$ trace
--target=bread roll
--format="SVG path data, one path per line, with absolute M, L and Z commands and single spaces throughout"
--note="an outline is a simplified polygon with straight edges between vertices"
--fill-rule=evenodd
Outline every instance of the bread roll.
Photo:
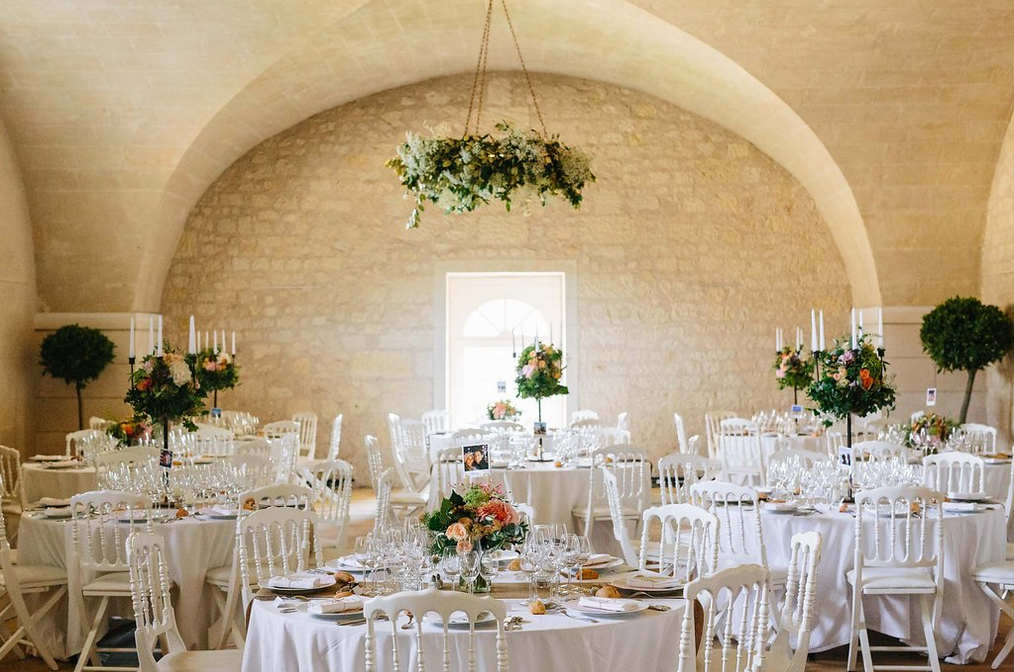
M 334 572 L 333 576 L 338 584 L 348 584 L 355 583 L 356 581 L 355 577 L 349 573 L 344 571 Z
M 529 605 L 530 613 L 534 615 L 541 615 L 546 614 L 547 609 L 545 604 L 540 600 L 533 600 Z
M 596 570 L 588 568 L 582 568 L 580 575 L 580 579 L 584 580 L 591 579 L 596 579 L 599 577 L 599 573 Z
M 511 560 L 507 567 L 508 571 L 521 571 L 521 558 L 516 558 Z
M 607 598 L 617 598 L 621 597 L 620 592 L 614 587 L 610 585 L 605 585 L 598 589 L 595 594 L 596 597 Z

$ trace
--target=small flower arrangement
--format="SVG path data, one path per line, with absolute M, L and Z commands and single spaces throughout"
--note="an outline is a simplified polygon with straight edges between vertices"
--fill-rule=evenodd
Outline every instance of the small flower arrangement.
M 449 213 L 469 212 L 493 199 L 503 200 L 508 211 L 520 192 L 527 192 L 527 198 L 537 197 L 545 206 L 547 195 L 562 197 L 577 209 L 582 201 L 582 190 L 586 183 L 595 181 L 587 156 L 579 150 L 565 145 L 555 136 L 546 138 L 533 130 L 522 133 L 505 121 L 494 126 L 502 135 L 467 135 L 461 138 L 441 137 L 424 138 L 412 133 L 407 134 L 406 142 L 398 147 L 396 156 L 385 164 L 394 169 L 409 196 L 414 197 L 416 204 L 406 225 L 409 229 L 418 227 L 425 200 L 435 203 Z
M 903 435 L 904 444 L 909 447 L 916 447 L 915 436 L 920 435 L 924 431 L 932 443 L 942 444 L 946 442 L 953 431 L 961 425 L 955 421 L 932 412 L 923 412 L 914 416 L 910 422 L 899 426 Z
M 541 421 L 541 399 L 552 396 L 569 393 L 568 388 L 560 383 L 564 367 L 562 363 L 563 357 L 562 351 L 550 344 L 544 344 L 540 342 L 524 348 L 520 354 L 516 369 L 517 374 L 516 381 L 519 398 L 536 398 L 538 406 L 539 423 Z
M 883 359 L 884 349 L 875 347 L 865 334 L 858 338 L 856 348 L 851 348 L 846 340 L 836 340 L 832 348 L 820 354 L 820 377 L 809 385 L 808 393 L 822 414 L 848 420 L 852 414 L 862 417 L 884 408 L 894 409 L 895 390 L 891 382 L 886 379 L 887 362 Z M 824 424 L 829 427 L 833 421 L 825 419 Z
M 212 348 L 206 348 L 194 354 L 188 354 L 187 359 L 195 373 L 201 389 L 207 394 L 214 393 L 214 405 L 217 406 L 217 391 L 234 388 L 238 382 L 238 369 L 233 358 L 224 351 L 217 351 Z
M 495 421 L 502 420 L 510 420 L 520 416 L 520 411 L 508 400 L 500 400 L 489 404 L 486 409 L 488 419 Z
M 430 550 L 433 555 L 440 556 L 452 549 L 460 553 L 475 549 L 484 551 L 500 549 L 509 544 L 523 544 L 528 533 L 528 524 L 506 498 L 502 486 L 488 483 L 478 483 L 473 485 L 456 487 L 447 498 L 442 500 L 438 509 L 423 516 L 423 524 L 431 531 L 436 533 Z
M 797 350 L 788 345 L 777 352 L 773 365 L 776 381 L 780 389 L 792 388 L 794 392 L 794 400 L 796 389 L 806 389 L 812 381 L 814 369 L 814 363 L 812 358 L 803 358 L 801 350 Z
M 141 440 L 150 438 L 152 429 L 151 422 L 143 416 L 135 416 L 125 420 L 114 422 L 106 429 L 106 433 L 111 437 L 117 440 L 118 444 L 122 446 L 128 446 L 137 445 Z
M 135 416 L 148 417 L 151 421 L 167 425 L 171 422 L 180 421 L 190 430 L 197 430 L 191 418 L 200 414 L 204 409 L 203 399 L 205 394 L 186 357 L 167 346 L 163 355 L 152 354 L 145 356 L 133 375 L 132 384 L 124 399 L 134 410 Z

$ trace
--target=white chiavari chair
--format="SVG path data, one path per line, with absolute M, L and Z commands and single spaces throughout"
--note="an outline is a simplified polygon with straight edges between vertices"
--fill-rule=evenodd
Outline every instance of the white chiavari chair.
M 130 596 L 130 585 L 126 554 L 126 538 L 135 531 L 135 523 L 142 522 L 150 528 L 148 497 L 125 492 L 109 491 L 92 491 L 75 495 L 71 499 L 71 539 L 80 579 L 80 590 L 70 598 L 77 601 L 83 632 L 86 636 L 74 671 L 110 669 L 100 665 L 99 653 L 106 651 L 135 651 L 131 648 L 101 648 L 97 646 L 111 598 Z M 98 597 L 99 605 L 93 611 L 87 608 L 88 600 Z
M 403 418 L 390 414 L 398 420 L 394 423 L 393 431 L 397 438 L 392 444 L 397 474 L 402 481 L 403 488 L 411 492 L 421 493 L 425 488 L 430 476 L 430 470 L 427 438 L 425 426 L 421 421 Z
M 461 449 L 454 446 L 450 446 L 439 451 L 436 462 L 433 466 L 435 482 L 431 482 L 431 486 L 436 488 L 436 498 L 430 498 L 437 502 L 450 495 L 452 488 L 465 480 L 465 475 Z
M 383 458 L 377 437 L 370 435 L 364 435 L 364 446 L 367 458 L 367 463 L 370 481 L 370 484 L 376 495 L 380 476 L 384 469 L 383 462 Z
M 673 453 L 662 458 L 658 462 L 658 475 L 662 505 L 690 502 L 689 491 L 691 486 L 698 481 L 709 481 L 714 479 L 719 475 L 721 468 L 715 461 L 699 455 L 688 453 Z
M 288 434 L 294 434 L 298 436 L 300 431 L 300 427 L 299 423 L 293 420 L 280 420 L 272 422 L 266 424 L 263 429 L 263 435 L 268 438 L 279 438 Z
M 965 433 L 970 445 L 971 452 L 975 454 L 984 454 L 988 455 L 996 453 L 997 433 L 996 428 L 988 425 L 977 423 L 965 423 L 960 426 Z
M 240 489 L 250 489 L 267 485 L 275 480 L 275 468 L 267 454 L 253 453 L 241 453 L 223 459 L 231 466 L 235 481 Z
M 810 531 L 793 535 L 790 541 L 790 559 L 787 572 L 784 600 L 777 616 L 776 636 L 768 651 L 763 669 L 772 672 L 804 672 L 809 650 L 809 643 L 814 616 L 814 606 L 816 590 L 816 569 L 820 558 L 822 539 L 818 532 Z
M 315 413 L 308 411 L 296 413 L 292 416 L 292 420 L 298 424 L 299 446 L 299 455 L 310 460 L 315 459 L 317 436 L 318 417 Z
M 923 458 L 923 466 L 924 470 L 923 485 L 929 488 L 954 495 L 985 495 L 985 464 L 982 458 L 973 454 L 951 451 L 927 456 Z
M 1007 495 L 1005 500 L 1006 526 L 1005 528 L 1008 532 L 1008 540 L 1006 554 L 1006 558 L 1010 560 L 1014 560 L 1014 543 L 1011 543 L 1010 532 L 1014 526 L 1014 461 L 1012 461 L 1009 479 Z
M 0 510 L 0 595 L 7 603 L 0 612 L 0 623 L 5 623 L 13 617 L 16 626 L 12 633 L 5 628 L 0 631 L 4 639 L 0 648 L 0 661 L 13 651 L 19 658 L 25 658 L 20 646 L 25 645 L 33 646 L 50 669 L 57 671 L 58 667 L 44 640 L 40 638 L 37 627 L 39 622 L 67 594 L 67 578 L 65 569 L 43 565 L 16 564 L 6 533 L 6 518 Z M 38 599 L 31 609 L 24 599 L 27 594 Z
M 765 484 L 765 457 L 760 435 L 754 423 L 740 417 L 721 420 L 716 438 L 723 471 L 723 479 L 735 483 L 742 483 L 759 486 Z
M 235 455 L 239 456 L 248 455 L 260 455 L 267 459 L 271 456 L 272 448 L 272 444 L 270 439 L 262 437 L 255 437 L 235 442 Z
M 589 418 L 575 421 L 569 427 L 570 433 L 573 437 L 573 445 L 572 452 L 573 456 L 587 456 L 605 445 L 603 433 L 603 429 L 598 420 Z
M 129 571 L 131 595 L 135 620 L 135 639 L 140 672 L 190 672 L 196 670 L 213 670 L 217 672 L 240 670 L 242 659 L 242 648 L 217 651 L 188 651 L 179 633 L 171 600 L 172 583 L 169 577 L 164 550 L 165 542 L 162 536 L 149 533 L 136 532 L 128 536 L 126 554 Z M 168 643 L 163 656 L 156 662 L 152 653 L 159 641 Z
M 570 424 L 572 427 L 576 423 L 586 421 L 592 421 L 595 425 L 599 424 L 599 415 L 596 411 L 588 409 L 582 409 L 575 411 L 571 415 Z
M 423 413 L 421 419 L 425 427 L 427 435 L 449 431 L 449 416 L 447 410 L 443 409 L 433 409 Z
M 312 510 L 315 493 L 312 488 L 304 485 L 289 483 L 275 483 L 246 491 L 239 496 L 240 507 L 243 514 L 265 508 L 272 507 L 287 507 L 305 511 Z
M 296 465 L 299 457 L 299 438 L 297 434 L 287 433 L 279 437 L 268 439 L 270 446 L 270 459 L 276 469 L 275 481 L 281 483 L 289 482 L 295 474 Z
M 923 650 L 928 656 L 928 665 L 905 668 L 940 671 L 934 634 L 934 625 L 939 612 L 943 586 L 943 527 L 942 503 L 946 494 L 928 488 L 907 486 L 903 487 L 883 487 L 858 492 L 856 499 L 854 568 L 845 576 L 852 589 L 852 610 L 848 670 L 855 669 L 858 653 L 862 655 L 865 672 L 873 672 L 872 651 Z M 870 645 L 862 597 L 868 595 L 912 596 L 918 599 L 926 647 L 875 647 Z
M 353 466 L 344 460 L 318 461 L 303 470 L 303 477 L 314 492 L 313 507 L 318 517 L 317 533 L 321 538 L 322 552 L 329 558 L 341 548 L 350 517 Z
M 625 432 L 629 434 L 630 430 L 629 413 L 625 411 L 618 414 L 617 419 L 616 429 Z
M 736 414 L 730 411 L 710 411 L 705 413 L 704 419 L 705 423 L 708 457 L 716 460 L 720 455 L 720 447 L 718 439 L 720 425 L 723 420 L 736 418 Z
M 343 414 L 339 414 L 332 420 L 332 427 L 330 436 L 329 449 L 326 458 L 329 461 L 339 460 L 341 438 L 341 434 L 343 418 Z
M 448 624 L 453 613 L 462 613 L 467 616 L 468 626 L 467 671 L 474 672 L 479 668 L 476 658 L 476 631 L 480 616 L 487 613 L 493 616 L 496 623 L 496 672 L 508 672 L 508 651 L 504 624 L 508 610 L 504 603 L 489 596 L 479 596 L 430 588 L 419 591 L 407 591 L 369 600 L 364 606 L 364 615 L 367 620 L 364 663 L 366 672 L 404 669 L 425 672 L 427 660 L 423 645 L 423 623 L 427 614 L 432 613 L 439 615 L 443 632 L 441 657 L 429 656 L 432 670 L 438 660 L 443 671 L 450 672 L 452 658 L 459 658 L 451 653 Z M 409 653 L 409 659 L 402 659 L 398 646 L 410 643 L 400 635 L 399 616 L 404 612 L 410 612 L 415 618 L 414 657 Z M 391 623 L 390 648 L 377 652 L 376 620 L 382 616 Z M 481 669 L 490 669 L 483 665 Z
M 597 449 L 590 454 L 589 483 L 585 503 L 572 508 L 572 518 L 578 523 L 577 528 L 583 536 L 590 538 L 596 521 L 609 521 L 611 517 L 609 505 L 602 487 L 602 467 L 613 473 L 616 478 L 622 516 L 626 521 L 633 522 L 635 533 L 641 518 L 641 512 L 647 507 L 650 484 L 650 466 L 644 454 L 633 450 L 628 450 L 629 446 L 612 446 Z
M 677 446 L 677 452 L 685 454 L 690 453 L 690 449 L 686 432 L 684 420 L 679 413 L 674 413 L 673 415 L 675 434 L 676 432 Z
M 2 506 L 5 513 L 10 513 L 20 515 L 27 503 L 23 501 L 23 494 L 21 486 L 21 458 L 20 451 L 0 444 L 0 494 Z
M 691 581 L 683 591 L 687 602 L 680 633 L 677 672 L 733 672 L 774 669 L 765 665 L 765 645 L 769 622 L 768 583 L 767 570 L 760 565 L 748 564 L 725 569 L 711 575 Z M 695 600 L 700 603 L 704 619 L 700 650 L 695 645 Z
M 373 529 L 375 533 L 386 529 L 396 521 L 396 517 L 392 500 L 396 479 L 393 469 L 389 467 L 381 471 L 375 488 L 376 498 L 374 525 Z
M 243 612 L 254 596 L 254 587 L 266 584 L 271 577 L 292 575 L 323 563 L 318 538 L 314 533 L 314 515 L 311 511 L 288 507 L 270 507 L 251 512 L 237 520 L 236 545 L 238 550 L 239 584 L 242 590 L 242 602 Z
M 191 449 L 194 456 L 219 457 L 235 454 L 235 436 L 231 430 L 223 427 L 201 423 L 197 423 L 198 429 L 190 433 Z

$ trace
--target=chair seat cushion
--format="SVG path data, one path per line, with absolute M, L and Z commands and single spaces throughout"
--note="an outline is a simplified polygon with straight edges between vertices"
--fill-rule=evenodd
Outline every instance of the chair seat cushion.
M 1008 560 L 977 566 L 972 572 L 972 576 L 977 582 L 1004 585 L 1014 585 L 1014 563 Z
M 117 594 L 122 593 L 130 595 L 130 581 L 128 572 L 112 572 L 100 575 L 94 580 L 83 586 L 82 591 L 86 595 L 91 593 L 98 594 Z
M 66 583 L 67 579 L 65 570 L 61 568 L 43 565 L 16 565 L 14 568 L 20 584 L 23 588 L 28 588 Z M 5 578 L 0 573 L 0 584 L 5 584 Z
M 225 672 L 234 671 L 238 672 L 241 668 L 243 653 L 238 649 L 223 649 L 225 650 L 202 651 L 183 651 L 172 653 L 161 658 L 157 665 L 158 669 L 167 672 Z
M 933 593 L 937 589 L 930 568 L 901 568 L 879 567 L 864 567 L 863 572 L 863 591 L 894 591 L 903 592 L 916 591 L 920 593 Z M 854 585 L 856 576 L 855 570 L 848 570 L 847 579 L 850 585 Z

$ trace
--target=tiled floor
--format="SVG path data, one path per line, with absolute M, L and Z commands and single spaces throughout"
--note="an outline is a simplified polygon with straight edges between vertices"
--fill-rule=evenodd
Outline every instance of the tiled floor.
M 371 491 L 367 489 L 359 489 L 354 491 L 351 510 L 352 518 L 352 528 L 346 538 L 350 540 L 365 532 L 371 524 L 374 512 L 374 502 Z M 812 660 L 806 667 L 807 672 L 842 672 L 845 668 L 846 648 L 840 648 L 814 655 Z M 19 660 L 9 656 L 0 663 L 0 672 L 43 672 L 48 669 L 38 658 Z M 892 664 L 911 665 L 922 664 L 918 655 L 905 655 L 891 656 L 881 655 L 877 660 L 878 664 L 885 665 Z M 988 663 L 977 665 L 962 666 L 942 665 L 943 672 L 984 672 L 992 671 Z M 1002 619 L 1000 626 L 1000 633 L 988 660 L 991 661 L 1012 624 L 1009 619 Z M 1009 658 L 1000 669 L 1008 671 L 1014 670 L 1014 662 Z M 73 663 L 61 664 L 60 670 L 73 670 Z

